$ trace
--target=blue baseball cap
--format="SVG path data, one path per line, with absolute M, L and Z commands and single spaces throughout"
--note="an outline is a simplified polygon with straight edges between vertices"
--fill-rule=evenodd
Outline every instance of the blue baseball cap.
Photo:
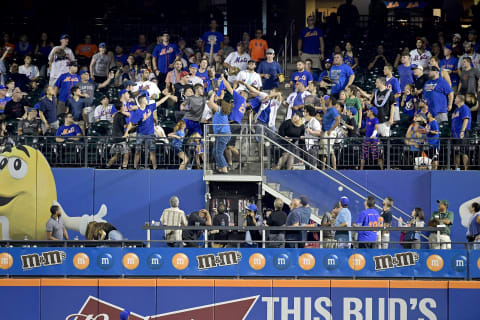
M 8 89 L 7 88 L 7 87 L 3 85 L 0 85 L 0 90 Z
M 328 95 L 326 95 L 323 97 L 325 101 L 329 99 L 331 97 Z
M 332 59 L 328 58 L 324 60 L 324 63 L 330 63 L 331 64 L 332 63 Z
M 250 204 L 247 208 L 247 210 L 255 212 L 257 211 L 257 206 L 254 204 Z
M 124 89 L 122 89 L 119 93 L 119 98 L 124 94 L 128 92 L 128 90 Z
M 351 107 L 347 109 L 353 114 L 351 115 L 355 116 L 357 113 L 357 109 L 355 108 Z
M 120 320 L 127 320 L 130 315 L 130 311 L 129 310 L 125 310 L 121 312 L 120 315 Z
M 198 65 L 196 64 L 192 64 L 188 67 L 190 68 L 194 68 L 199 69 Z
M 62 36 L 61 34 L 60 40 L 66 39 L 70 39 L 70 36 L 67 34 L 63 34 Z
M 40 102 L 39 102 L 35 104 L 33 108 L 35 110 L 39 110 L 40 108 Z
M 374 115 L 378 115 L 378 109 L 376 107 L 372 106 L 373 107 L 368 108 Z
M 344 196 L 340 198 L 340 201 L 341 205 L 348 205 L 349 203 L 349 198 L 345 196 Z
M 103 42 L 99 44 L 99 48 L 106 47 L 107 46 L 105 42 Z
M 131 81 L 132 80 L 128 80 L 124 82 L 124 86 L 125 88 L 129 86 L 134 86 L 136 85 L 135 82 Z
M 447 44 L 446 43 L 445 48 L 451 50 L 449 51 L 453 51 L 453 48 L 451 44 Z
M 89 72 L 86 70 L 82 70 L 79 72 L 79 76 L 83 75 L 84 74 Z

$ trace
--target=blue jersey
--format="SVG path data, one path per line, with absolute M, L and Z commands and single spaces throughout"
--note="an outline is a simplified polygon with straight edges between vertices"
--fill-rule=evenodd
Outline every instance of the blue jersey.
M 339 115 L 338 111 L 335 107 L 331 107 L 327 109 L 323 118 L 322 123 L 323 131 L 328 131 L 332 128 L 335 123 L 336 119 Z
M 426 134 L 428 144 L 431 146 L 437 147 L 438 149 L 440 148 L 439 133 L 439 126 L 437 121 L 436 120 L 432 120 L 432 121 L 428 123 L 426 128 L 427 130 L 427 136 Z M 438 132 L 436 134 L 430 133 L 430 131 L 434 131 Z
M 65 73 L 60 76 L 55 83 L 55 86 L 59 88 L 58 100 L 63 102 L 67 101 L 71 93 L 71 90 L 77 83 L 81 81 L 81 77 L 76 74 Z
M 466 130 L 470 130 L 471 126 L 471 113 L 469 108 L 465 104 L 455 110 L 452 115 L 452 122 L 451 126 L 452 130 L 452 136 L 455 138 L 460 138 L 460 135 L 463 124 L 463 119 L 468 119 L 468 123 L 465 129 Z
M 351 67 L 355 64 L 355 60 L 354 57 L 349 55 L 345 54 L 343 59 L 344 63 Z
M 443 78 L 439 78 L 435 80 L 429 80 L 425 83 L 423 91 L 424 97 L 427 101 L 427 105 L 429 106 L 429 110 L 434 117 L 439 113 L 446 113 L 447 111 L 448 100 L 447 99 L 448 94 L 452 92 L 452 89 L 448 83 Z
M 148 105 L 143 111 L 139 108 L 132 112 L 131 119 L 130 121 L 135 124 L 138 124 L 137 133 L 141 135 L 153 135 L 154 131 L 154 122 L 153 113 L 156 112 L 156 108 L 155 103 Z
M 228 119 L 241 125 L 241 121 L 246 110 L 246 103 L 245 98 L 241 96 L 238 92 L 234 91 L 233 92 L 233 108 L 231 113 Z
M 405 90 L 405 86 L 408 84 L 413 84 L 414 80 L 413 71 L 411 70 L 411 66 L 406 67 L 402 64 L 400 64 L 397 68 L 398 73 L 400 81 L 399 82 L 400 86 L 400 90 L 403 92 Z
M 450 70 L 450 79 L 453 87 L 454 86 L 458 86 L 459 82 L 459 77 L 457 73 L 457 70 L 459 59 L 455 57 L 451 57 L 448 59 L 442 59 L 439 64 L 440 69 Z
M 0 100 L 0 114 L 4 113 L 5 106 L 7 102 L 11 100 L 11 98 L 10 97 L 6 97 L 1 99 Z
M 377 141 L 377 139 L 371 137 L 373 134 L 375 130 L 375 126 L 380 123 L 377 117 L 371 119 L 367 117 L 365 124 L 366 132 L 366 136 L 367 140 L 373 141 Z M 377 133 L 375 137 L 378 137 L 378 133 Z
M 265 79 L 267 78 L 263 78 L 262 82 L 262 86 L 264 90 L 270 90 L 279 86 L 279 82 L 278 75 L 282 73 L 282 70 L 280 65 L 278 62 L 274 61 L 270 63 L 266 61 L 262 61 L 259 66 L 257 72 L 260 74 L 269 74 L 271 78 Z
M 403 112 L 409 116 L 411 118 L 413 118 L 415 115 L 415 97 L 412 95 L 407 95 L 405 101 L 404 107 L 403 108 Z
M 359 226 L 373 227 L 377 227 L 379 223 L 379 213 L 374 208 L 370 208 L 361 212 L 359 217 L 357 220 L 356 224 Z M 377 231 L 358 231 L 358 241 L 376 242 L 377 237 Z
M 224 37 L 222 33 L 216 31 L 214 32 L 210 31 L 203 33 L 202 39 L 205 43 L 205 49 L 204 51 L 209 54 L 211 46 L 210 43 L 211 40 L 215 40 L 214 46 L 213 49 L 213 53 L 217 53 L 220 49 L 220 43 L 224 42 Z
M 333 85 L 331 92 L 333 94 L 337 94 L 341 91 L 345 89 L 345 88 L 348 83 L 350 76 L 353 75 L 353 71 L 348 65 L 344 64 L 343 64 L 339 66 L 333 65 L 329 71 L 329 77 L 331 78 Z
M 196 76 L 202 79 L 204 87 L 206 92 L 209 92 L 207 91 L 208 83 L 209 79 L 207 70 L 206 70 L 203 72 L 197 71 Z
M 293 85 L 293 90 L 295 89 L 295 85 L 297 81 L 303 82 L 302 83 L 306 86 L 308 86 L 308 83 L 314 80 L 310 72 L 306 71 L 300 72 L 297 71 L 292 74 L 291 81 L 293 82 L 294 86 Z
M 79 126 L 75 124 L 73 124 L 68 126 L 66 125 L 61 126 L 57 129 L 56 136 L 64 136 L 62 137 L 69 136 L 77 136 L 78 134 L 82 135 L 82 132 Z
M 157 45 L 156 45 L 153 51 L 152 56 L 157 59 L 157 66 L 158 70 L 162 73 L 166 73 L 173 68 L 168 67 L 175 61 L 176 57 L 180 52 L 176 44 L 171 44 L 165 45 L 162 43 Z
M 174 138 L 174 139 L 172 143 L 172 147 L 179 149 L 181 149 L 183 144 L 183 140 L 185 136 L 185 132 L 181 130 L 177 130 L 175 134 L 176 135 L 182 139 Z
M 252 108 L 258 115 L 259 111 L 260 113 L 257 118 L 258 121 L 268 124 L 269 122 L 271 108 L 270 107 L 271 102 L 269 100 L 268 105 L 264 110 L 261 110 L 261 107 L 262 103 L 258 97 L 256 97 L 250 101 L 250 104 Z
M 391 90 L 392 90 L 392 94 L 401 94 L 402 91 L 398 80 L 394 76 L 386 81 L 386 87 Z M 399 104 L 399 98 L 396 98 L 396 105 L 398 108 Z
M 309 54 L 320 54 L 320 37 L 323 37 L 323 31 L 320 29 L 315 27 L 311 29 L 307 27 L 306 27 L 301 30 L 299 37 L 303 42 L 303 45 L 302 52 Z

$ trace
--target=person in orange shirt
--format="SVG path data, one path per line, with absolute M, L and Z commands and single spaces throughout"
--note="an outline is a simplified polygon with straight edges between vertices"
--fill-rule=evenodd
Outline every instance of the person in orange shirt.
M 263 34 L 261 30 L 257 30 L 256 33 L 256 38 L 250 41 L 249 46 L 249 53 L 252 59 L 253 60 L 257 62 L 257 63 L 265 59 L 265 53 L 268 48 L 268 46 L 266 40 L 262 39 Z
M 75 54 L 78 55 L 83 56 L 87 58 L 91 58 L 94 54 L 98 52 L 98 48 L 96 44 L 92 44 L 91 41 L 92 40 L 90 35 L 86 35 L 84 39 L 84 43 L 82 44 L 77 45 L 76 49 L 75 50 Z

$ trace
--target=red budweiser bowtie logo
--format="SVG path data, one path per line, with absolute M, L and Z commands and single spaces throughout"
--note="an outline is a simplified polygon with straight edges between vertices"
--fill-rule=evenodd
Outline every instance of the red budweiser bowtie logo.
M 191 308 L 157 315 L 147 316 L 142 316 L 132 312 L 128 320 L 208 320 L 217 319 L 244 320 L 257 300 L 259 296 L 253 296 L 245 298 Z M 89 296 L 81 309 L 78 313 L 67 316 L 65 320 L 115 320 L 120 319 L 120 314 L 124 309 L 114 305 L 91 296 Z

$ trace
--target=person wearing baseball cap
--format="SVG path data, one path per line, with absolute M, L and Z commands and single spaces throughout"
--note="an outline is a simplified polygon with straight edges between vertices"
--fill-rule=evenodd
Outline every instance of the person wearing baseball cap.
M 371 106 L 373 107 L 368 108 L 366 116 L 367 116 L 366 123 L 366 132 L 365 139 L 363 143 L 360 170 L 363 170 L 365 164 L 365 160 L 370 159 L 370 155 L 372 160 L 378 160 L 378 164 L 383 171 L 383 160 L 380 153 L 378 151 L 378 131 L 379 121 L 377 117 L 378 113 L 378 108 Z
M 128 320 L 130 315 L 130 311 L 126 309 L 124 310 L 120 313 L 120 320 Z
M 245 50 L 245 45 L 241 41 L 237 43 L 237 50 L 229 54 L 226 58 L 224 62 L 225 67 L 228 71 L 228 81 L 233 84 L 237 79 L 238 72 L 248 69 L 248 62 L 251 58 L 249 54 Z
M 107 80 L 108 75 L 110 67 L 113 63 L 112 59 L 107 53 L 107 46 L 105 42 L 99 43 L 99 52 L 93 55 L 90 65 L 90 74 L 93 81 L 100 84 Z
M 340 210 L 337 214 L 335 222 L 335 227 L 351 227 L 351 213 L 348 208 L 349 202 L 349 197 L 343 196 L 339 199 Z M 351 243 L 351 236 L 350 231 L 336 231 L 334 237 L 337 242 L 337 248 L 350 248 L 351 246 L 350 241 Z
M 453 48 L 452 44 L 446 44 L 444 47 L 444 59 L 441 60 L 439 66 L 442 70 L 444 70 L 449 73 L 451 82 L 452 89 L 453 89 L 456 93 L 459 82 L 459 76 L 457 71 L 458 63 L 459 62 L 458 58 L 453 55 Z
M 244 225 L 247 226 L 259 226 L 263 225 L 263 220 L 261 216 L 257 214 L 257 207 L 256 205 L 252 203 L 246 208 L 246 212 L 244 215 Z M 253 247 L 257 247 L 257 243 L 255 243 L 251 240 L 257 240 L 257 241 L 261 239 L 259 232 L 256 230 L 252 231 L 246 231 L 245 236 L 245 241 L 247 246 Z
M 433 212 L 429 222 L 429 226 L 445 225 L 445 230 L 441 231 L 439 237 L 437 237 L 437 232 L 432 232 L 429 237 L 430 249 L 451 249 L 451 241 L 450 237 L 451 229 L 454 219 L 454 213 L 448 210 L 449 204 L 448 200 L 437 200 L 438 210 Z
M 247 70 L 241 71 L 239 72 L 237 76 L 237 80 L 240 84 L 236 90 L 239 91 L 243 90 L 247 90 L 247 92 L 249 92 L 246 86 L 245 86 L 241 83 L 245 83 L 259 90 L 262 86 L 262 81 L 260 76 L 256 71 L 255 73 L 256 66 L 256 62 L 253 60 L 249 60 Z
M 196 75 L 199 68 L 197 64 L 190 64 L 189 69 L 190 75 L 189 80 L 189 84 L 191 84 L 193 86 L 197 84 L 199 84 L 203 85 L 203 80 L 199 77 Z
M 49 85 L 53 86 L 61 75 L 68 72 L 68 61 L 75 61 L 75 56 L 72 51 L 68 46 L 70 38 L 68 34 L 63 34 L 60 38 L 60 45 L 53 48 L 50 52 L 48 58 L 49 63 L 50 67 L 50 72 Z
M 264 90 L 270 90 L 274 88 L 278 88 L 280 82 L 283 82 L 284 78 L 282 68 L 278 62 L 274 61 L 275 53 L 274 49 L 268 48 L 266 51 L 266 59 L 260 63 L 257 71 L 262 79 L 262 85 Z
M 425 82 L 423 90 L 424 99 L 426 99 L 429 110 L 438 122 L 444 122 L 448 121 L 447 112 L 451 110 L 453 105 L 454 95 L 453 91 L 451 87 L 446 80 L 439 76 L 439 68 L 435 66 L 432 66 L 429 71 L 429 80 Z

